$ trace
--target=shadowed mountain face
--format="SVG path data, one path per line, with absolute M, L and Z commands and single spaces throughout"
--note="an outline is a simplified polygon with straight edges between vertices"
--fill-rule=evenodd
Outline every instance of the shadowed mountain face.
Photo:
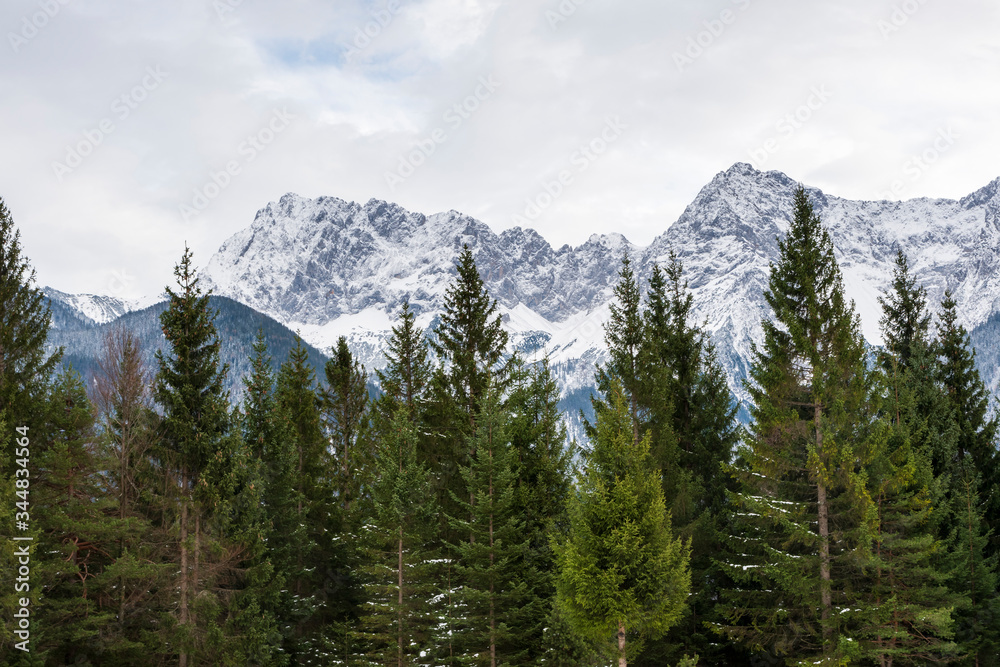
M 49 334 L 48 347 L 50 351 L 61 345 L 64 349 L 64 364 L 72 366 L 89 385 L 96 370 L 97 361 L 103 353 L 104 336 L 111 327 L 121 326 L 132 330 L 141 341 L 144 360 L 152 375 L 158 368 L 154 355 L 156 351 L 164 348 L 166 344 L 160 324 L 160 315 L 167 307 L 167 302 L 161 302 L 140 310 L 128 312 L 111 321 L 102 324 L 83 320 L 81 315 L 57 297 L 61 293 L 46 289 L 53 317 L 53 327 Z M 252 346 L 258 330 L 263 329 L 275 372 L 294 346 L 294 332 L 273 319 L 231 299 L 213 296 L 210 300 L 210 308 L 217 312 L 215 323 L 221 343 L 220 356 L 221 363 L 229 365 L 226 386 L 234 403 L 242 398 L 244 388 L 241 378 L 249 375 Z M 323 377 L 323 367 L 326 357 L 317 349 L 309 345 L 309 360 L 319 377 Z
M 673 223 L 647 247 L 634 246 L 619 234 L 594 235 L 580 246 L 554 249 L 535 230 L 515 228 L 496 234 L 482 222 L 454 211 L 426 216 L 377 199 L 362 205 L 331 197 L 308 199 L 290 193 L 260 210 L 252 224 L 226 241 L 202 272 L 207 287 L 299 331 L 311 343 L 326 350 L 340 334 L 347 335 L 356 354 L 369 369 L 383 364 L 382 348 L 404 300 L 408 298 L 422 326 L 429 327 L 454 276 L 454 262 L 464 243 L 472 249 L 487 287 L 500 304 L 515 347 L 525 352 L 548 353 L 568 401 L 580 403 L 592 384 L 594 364 L 604 358 L 603 326 L 623 252 L 630 253 L 642 281 L 648 278 L 653 262 L 665 262 L 671 249 L 681 257 L 695 300 L 697 317 L 711 331 L 735 395 L 741 399 L 752 341 L 760 341 L 760 320 L 770 315 L 764 298 L 770 262 L 777 260 L 777 239 L 785 234 L 791 221 L 795 181 L 780 172 L 761 172 L 742 162 L 717 175 Z M 848 294 L 862 317 L 864 335 L 872 344 L 880 344 L 878 296 L 889 286 L 897 247 L 906 252 L 915 275 L 927 288 L 931 305 L 936 309 L 946 288 L 954 291 L 965 326 L 975 331 L 979 345 L 999 347 L 994 314 L 1000 313 L 1000 183 L 999 179 L 959 200 L 857 201 L 842 199 L 806 186 L 817 212 L 832 234 Z M 996 389 L 1000 375 L 995 364 L 982 367 L 986 380 Z

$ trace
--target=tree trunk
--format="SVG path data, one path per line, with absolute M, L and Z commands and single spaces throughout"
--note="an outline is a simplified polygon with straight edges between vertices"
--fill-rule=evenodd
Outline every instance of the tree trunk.
M 181 626 L 186 626 L 188 622 L 188 564 L 187 541 L 187 477 L 186 470 L 182 470 L 181 479 L 181 491 L 182 495 L 181 502 L 180 531 L 180 557 L 181 561 L 180 584 L 179 622 Z M 187 653 L 182 649 L 178 657 L 178 667 L 187 667 Z
M 490 584 L 489 611 L 490 633 L 490 645 L 491 667 L 496 667 L 497 663 L 496 654 L 496 629 L 494 591 L 494 538 L 493 513 L 494 509 L 493 494 L 493 480 L 492 424 L 490 424 L 488 441 L 490 446 L 489 454 L 490 462 L 489 489 L 488 487 L 490 508 L 489 521 L 489 540 Z
M 200 549 L 200 514 L 199 509 L 196 505 L 195 510 L 195 537 L 193 555 L 193 566 L 191 588 L 191 600 L 196 599 L 199 585 L 199 571 Z M 189 614 L 192 623 L 195 623 L 195 614 L 193 610 Z
M 398 667 L 402 667 L 403 663 L 404 650 L 403 629 L 403 529 L 401 525 L 399 529 L 398 550 L 398 576 L 397 583 L 398 589 L 397 606 L 397 641 Z
M 823 637 L 828 640 L 831 636 L 831 629 L 829 625 L 832 609 L 832 604 L 830 584 L 831 580 L 831 562 L 830 555 L 827 490 L 824 479 L 817 479 L 818 518 L 820 565 L 821 616 L 823 623 Z M 818 402 L 815 406 L 814 425 L 815 429 L 817 454 L 822 464 L 822 440 L 821 423 L 822 409 Z
M 618 641 L 618 651 L 619 655 L 618 660 L 618 667 L 627 667 L 626 646 L 626 640 L 625 627 L 623 622 L 619 620 L 619 625 L 617 637 Z

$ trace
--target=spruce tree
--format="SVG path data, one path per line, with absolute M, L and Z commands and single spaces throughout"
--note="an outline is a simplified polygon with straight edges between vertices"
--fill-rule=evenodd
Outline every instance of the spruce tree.
M 107 539 L 111 533 L 107 513 L 112 503 L 101 491 L 102 482 L 95 444 L 93 416 L 80 376 L 70 369 L 59 373 L 46 403 L 46 426 L 33 437 L 31 501 L 34 518 L 42 531 L 36 553 L 46 555 L 32 563 L 32 582 L 44 592 L 35 608 L 34 650 L 52 664 L 69 664 L 99 659 L 105 648 L 103 628 L 113 621 L 114 611 L 97 606 L 103 592 L 97 579 L 109 562 Z
M 475 428 L 475 419 L 488 386 L 503 379 L 503 361 L 509 336 L 503 328 L 496 301 L 491 298 L 483 283 L 471 251 L 466 244 L 458 260 L 456 280 L 447 288 L 442 313 L 431 344 L 433 350 L 444 363 L 447 388 L 461 414 L 463 432 L 467 435 Z
M 987 555 L 1000 555 L 1000 461 L 997 418 L 989 406 L 990 395 L 981 377 L 975 361 L 975 350 L 971 347 L 968 332 L 958 321 L 957 305 L 950 292 L 946 292 L 941 308 L 937 345 L 940 361 L 941 380 L 946 390 L 954 419 L 959 430 L 956 455 L 959 461 L 969 456 L 980 478 L 980 491 L 987 525 L 992 532 Z
M 245 388 L 241 423 L 244 442 L 261 473 L 263 515 L 260 520 L 267 549 L 259 552 L 251 566 L 263 587 L 258 604 L 261 612 L 273 615 L 276 628 L 282 634 L 284 656 L 294 655 L 294 648 L 290 647 L 297 619 L 298 603 L 291 589 L 290 581 L 297 573 L 297 557 L 306 544 L 306 529 L 296 513 L 302 497 L 297 488 L 297 455 L 291 422 L 279 405 L 276 395 L 274 374 L 263 333 L 260 329 L 252 349 L 250 376 L 242 378 Z
M 24 502 L 16 495 L 15 472 L 19 467 L 15 462 L 14 445 L 24 438 L 30 443 L 34 433 L 40 431 L 44 424 L 43 408 L 51 377 L 61 358 L 61 349 L 50 355 L 45 352 L 50 324 L 50 312 L 42 291 L 34 285 L 35 273 L 21 252 L 20 235 L 4 202 L 0 198 L 0 423 L 4 428 L 0 435 L 4 450 L 0 455 L 0 517 L 8 527 L 15 518 L 16 502 Z M 15 591 L 12 585 L 0 592 L 0 660 L 14 661 L 26 657 L 24 653 L 14 648 L 14 613 L 24 592 L 34 601 L 37 591 Z M 18 566 L 13 541 L 6 540 L 0 548 L 0 570 L 10 582 Z
M 933 378 L 925 291 L 910 274 L 907 259 L 901 251 L 897 253 L 892 289 L 879 299 L 883 309 L 881 325 L 886 346 L 878 355 L 882 413 L 886 426 L 874 443 L 867 471 L 869 493 L 875 504 L 877 525 L 868 572 L 869 607 L 873 612 L 861 634 L 868 654 L 879 664 L 905 664 L 947 661 L 959 652 L 952 638 L 952 610 L 966 602 L 949 589 L 948 544 L 942 537 L 941 528 L 952 524 L 947 497 L 950 475 L 933 464 L 948 447 L 949 434 L 942 431 L 943 419 L 941 393 Z
M 51 313 L 42 290 L 35 286 L 35 272 L 21 252 L 20 235 L 4 202 L 0 198 L 0 412 L 6 414 L 9 425 L 18 426 L 39 427 L 39 406 L 44 404 L 48 384 L 62 356 L 61 349 L 52 354 L 47 354 L 46 349 Z M 10 475 L 11 469 L 3 469 L 4 478 Z
M 614 379 L 609 390 L 607 409 L 598 413 L 595 426 L 596 440 L 569 504 L 570 526 L 568 540 L 555 545 L 559 569 L 557 585 L 558 602 L 570 623 L 582 634 L 604 643 L 613 640 L 619 667 L 626 667 L 629 654 L 642 639 L 659 637 L 681 619 L 690 588 L 689 553 L 687 545 L 673 536 L 659 476 L 649 458 L 649 434 L 635 442 L 632 415 L 625 392 Z
M 472 437 L 488 386 L 500 392 L 502 402 L 509 383 L 508 360 L 506 353 L 508 338 L 495 300 L 491 298 L 482 281 L 471 250 L 465 245 L 456 264 L 456 277 L 446 290 L 443 311 L 429 343 L 438 362 L 431 377 L 424 421 L 429 435 L 423 456 L 436 478 L 437 498 L 442 517 L 457 517 L 467 504 L 474 504 L 474 498 L 467 486 L 460 467 L 469 465 L 476 452 L 469 448 L 476 442 Z M 444 520 L 438 532 L 442 545 L 472 538 L 471 533 L 461 537 L 454 533 L 455 524 Z M 457 584 L 455 563 L 448 559 L 443 565 L 441 576 L 447 590 L 453 590 Z M 454 655 L 454 645 L 448 648 L 449 655 Z
M 226 473 L 221 466 L 234 460 L 234 440 L 229 438 L 230 420 L 228 398 L 223 386 L 228 369 L 219 362 L 219 341 L 207 295 L 201 291 L 190 251 L 186 248 L 181 260 L 175 268 L 178 289 L 166 288 L 170 303 L 159 319 L 170 351 L 156 353 L 158 365 L 154 397 L 163 412 L 163 436 L 154 455 L 160 460 L 165 478 L 164 487 L 170 496 L 176 495 L 176 563 L 178 567 L 175 635 L 171 641 L 180 667 L 198 663 L 200 651 L 213 652 L 207 642 L 220 631 L 220 599 L 211 593 L 213 580 L 223 566 L 208 554 L 218 553 L 223 540 L 212 520 L 220 502 L 221 484 Z
M 321 394 L 323 424 L 334 451 L 334 457 L 337 463 L 335 491 L 344 511 L 350 512 L 352 502 L 360 495 L 362 484 L 360 474 L 366 468 L 365 436 L 364 432 L 368 408 L 368 398 L 364 367 L 354 360 L 348 346 L 346 337 L 340 336 L 332 356 L 324 368 L 328 387 Z
M 430 648 L 430 633 L 433 623 L 429 607 L 436 590 L 433 578 L 434 553 L 430 547 L 437 511 L 430 471 L 418 461 L 416 428 L 405 402 L 400 402 L 390 422 L 378 419 L 372 488 L 372 513 L 361 530 L 361 566 L 365 595 L 355 633 L 364 647 L 365 656 L 371 663 L 398 666 L 418 662 L 419 655 Z
M 767 649 L 798 664 L 839 664 L 857 652 L 852 629 L 865 623 L 863 606 L 851 583 L 861 574 L 875 528 L 874 509 L 865 488 L 864 470 L 876 425 L 871 405 L 874 398 L 858 316 L 845 300 L 842 280 L 829 233 L 825 230 L 801 187 L 795 195 L 795 216 L 787 236 L 779 242 L 779 261 L 773 265 L 765 298 L 775 317 L 763 322 L 764 346 L 755 350 L 747 387 L 753 402 L 751 427 L 736 470 L 741 490 L 731 498 L 737 511 L 725 571 L 738 584 L 725 593 L 725 633 L 754 650 Z
M 279 412 L 288 419 L 294 450 L 294 490 L 297 497 L 294 513 L 296 525 L 305 527 L 300 543 L 296 544 L 294 566 L 288 582 L 288 589 L 294 605 L 291 611 L 295 622 L 292 639 L 286 640 L 286 647 L 294 662 L 320 661 L 324 652 L 322 634 L 334 619 L 343 617 L 353 605 L 353 597 L 347 594 L 347 578 L 343 555 L 336 544 L 341 516 L 334 497 L 333 482 L 334 464 L 328 452 L 328 443 L 321 429 L 320 403 L 315 373 L 308 361 L 308 351 L 300 337 L 296 336 L 295 345 L 279 369 L 276 396 Z
M 386 364 L 384 369 L 375 371 L 385 399 L 378 407 L 383 416 L 391 420 L 397 406 L 401 404 L 406 408 L 411 418 L 415 423 L 420 421 L 424 406 L 425 395 L 430 382 L 432 370 L 425 339 L 415 324 L 415 314 L 410 308 L 409 302 L 405 301 L 399 316 L 399 323 L 394 327 L 385 352 Z
M 501 405 L 499 388 L 486 385 L 482 396 L 469 448 L 472 454 L 467 465 L 459 467 L 470 499 L 453 496 L 460 512 L 450 518 L 460 539 L 452 545 L 456 563 L 456 577 L 462 587 L 458 594 L 461 616 L 457 637 L 453 641 L 467 664 L 490 665 L 517 663 L 527 648 L 519 638 L 511 633 L 511 626 L 518 622 L 519 616 L 533 611 L 523 574 L 526 545 L 523 520 L 516 514 L 517 453 L 510 442 L 506 413 Z
M 606 365 L 597 367 L 595 377 L 598 390 L 603 395 L 607 395 L 614 378 L 620 383 L 628 398 L 634 429 L 633 438 L 638 443 L 640 430 L 644 428 L 647 417 L 645 413 L 640 416 L 640 400 L 642 396 L 642 374 L 640 356 L 644 332 L 639 285 L 632 267 L 631 259 L 626 251 L 622 258 L 618 276 L 618 281 L 613 289 L 613 299 L 610 305 L 609 319 L 605 326 L 605 340 L 608 350 L 609 359 Z M 596 396 L 591 399 L 595 415 L 607 408 L 606 401 Z M 584 419 L 584 424 L 588 437 L 593 440 L 595 433 L 594 426 Z M 646 403 L 651 402 L 652 397 L 646 396 Z
M 729 462 L 739 434 L 735 404 L 707 333 L 693 321 L 693 297 L 684 279 L 682 263 L 672 251 L 664 269 L 654 265 L 645 302 L 642 343 L 639 356 L 640 386 L 639 396 L 653 439 L 652 458 L 662 472 L 665 496 L 675 533 L 691 542 L 692 593 L 683 620 L 658 642 L 652 642 L 635 663 L 642 665 L 677 661 L 685 653 L 698 655 L 708 662 L 730 662 L 736 659 L 731 646 L 722 646 L 706 627 L 718 622 L 714 607 L 725 576 L 714 563 L 727 529 L 724 496 L 732 481 L 723 466 Z
M 517 475 L 514 514 L 523 521 L 523 534 L 527 541 L 522 575 L 526 585 L 527 603 L 517 619 L 509 623 L 512 633 L 525 648 L 523 660 L 512 664 L 536 664 L 546 650 L 545 632 L 554 618 L 555 576 L 555 557 L 551 547 L 551 537 L 565 535 L 569 525 L 566 505 L 571 489 L 572 447 L 567 446 L 566 430 L 559 407 L 560 393 L 546 358 L 529 369 L 517 368 L 507 408 L 509 437 L 517 459 Z
M 949 291 L 942 301 L 936 344 L 938 378 L 943 388 L 947 410 L 955 435 L 951 461 L 946 462 L 950 480 L 948 496 L 951 513 L 947 524 L 949 544 L 955 553 L 953 589 L 968 598 L 968 605 L 957 612 L 958 631 L 957 636 L 969 664 L 988 665 L 997 664 L 1000 644 L 1000 596 L 996 589 L 1000 543 L 997 533 L 1000 528 L 1000 456 L 997 452 L 998 424 L 989 407 L 989 396 L 975 364 L 975 352 L 970 346 L 968 333 L 958 322 L 957 306 Z

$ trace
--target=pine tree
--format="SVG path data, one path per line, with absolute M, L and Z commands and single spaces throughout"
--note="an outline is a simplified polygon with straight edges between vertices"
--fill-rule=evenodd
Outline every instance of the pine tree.
M 867 578 L 870 598 L 867 606 L 874 611 L 862 633 L 867 651 L 878 664 L 884 665 L 946 661 L 958 653 L 952 634 L 952 610 L 964 601 L 947 586 L 951 573 L 941 564 L 948 545 L 940 536 L 940 524 L 950 524 L 946 494 L 949 475 L 934 470 L 934 460 L 947 441 L 947 434 L 940 431 L 940 418 L 928 413 L 928 409 L 941 409 L 940 392 L 933 384 L 933 370 L 929 368 L 929 320 L 924 289 L 910 276 L 906 256 L 900 251 L 897 256 L 892 289 L 879 299 L 884 311 L 880 326 L 887 346 L 879 353 L 881 406 L 887 426 L 875 441 L 867 471 L 869 493 L 875 503 L 877 526 Z
M 732 499 L 737 510 L 726 571 L 738 585 L 726 593 L 723 607 L 727 635 L 752 649 L 766 649 L 802 664 L 838 664 L 856 651 L 851 629 L 866 622 L 852 584 L 866 561 L 874 529 L 874 509 L 865 488 L 864 470 L 876 426 L 871 407 L 874 399 L 858 317 L 844 298 L 842 280 L 831 241 L 802 188 L 795 195 L 795 216 L 786 239 L 779 241 L 779 262 L 773 265 L 766 297 L 775 319 L 763 321 L 764 347 L 755 350 L 747 388 L 753 400 L 753 424 L 740 451 L 741 464 L 735 471 L 742 489 Z
M 568 447 L 565 427 L 559 407 L 560 393 L 546 358 L 531 368 L 515 370 L 512 390 L 507 406 L 509 435 L 517 460 L 517 476 L 514 514 L 523 521 L 523 534 L 527 541 L 522 576 L 526 585 L 527 602 L 516 622 L 509 623 L 512 633 L 525 648 L 523 660 L 515 664 L 536 664 L 545 651 L 545 633 L 554 615 L 555 580 L 556 568 L 550 538 L 565 535 L 568 528 L 567 502 L 571 488 L 572 448 Z
M 400 402 L 390 422 L 378 420 L 373 481 L 371 488 L 373 512 L 361 530 L 362 566 L 366 599 L 362 606 L 356 634 L 366 647 L 365 658 L 377 664 L 400 666 L 415 663 L 421 652 L 429 649 L 431 621 L 429 602 L 436 592 L 433 577 L 434 554 L 430 547 L 437 510 L 433 500 L 434 491 L 429 470 L 418 461 L 416 428 L 406 403 Z
M 230 417 L 224 382 L 228 368 L 219 363 L 219 340 L 208 304 L 208 295 L 201 292 L 193 265 L 191 252 L 187 248 L 175 269 L 179 290 L 166 287 L 170 306 L 161 316 L 163 332 L 170 347 L 169 355 L 157 351 L 158 369 L 153 397 L 163 410 L 163 438 L 154 454 L 161 462 L 166 479 L 164 485 L 170 495 L 177 494 L 177 518 L 176 556 L 178 565 L 176 634 L 171 644 L 176 648 L 179 667 L 198 662 L 201 650 L 211 655 L 208 638 L 218 633 L 221 609 L 218 597 L 210 593 L 212 581 L 222 568 L 222 563 L 205 559 L 224 542 L 212 519 L 222 515 L 212 511 L 227 499 L 221 497 L 227 472 L 223 467 L 237 462 L 236 442 L 229 437 Z
M 991 556 L 1000 554 L 1000 461 L 997 418 L 990 410 L 989 395 L 975 362 L 975 351 L 971 348 L 968 332 L 958 321 L 957 305 L 950 292 L 946 292 L 941 308 L 938 336 L 938 347 L 941 363 L 941 379 L 947 392 L 955 421 L 959 430 L 956 455 L 959 460 L 970 457 L 981 479 L 980 490 L 987 525 L 992 532 L 987 555 Z
M 639 286 L 632 267 L 631 259 L 626 251 L 622 258 L 618 281 L 614 287 L 609 319 L 605 326 L 605 340 L 608 348 L 609 360 L 605 366 L 598 366 L 595 377 L 598 390 L 603 395 L 607 395 L 614 378 L 621 384 L 628 398 L 634 428 L 633 437 L 638 443 L 640 430 L 644 427 L 648 418 L 645 413 L 640 415 L 641 384 L 643 379 L 640 356 L 644 333 Z M 591 399 L 595 415 L 607 408 L 607 403 L 597 396 Z M 595 434 L 594 426 L 584 419 L 585 432 L 592 441 Z M 646 403 L 652 402 L 652 396 L 646 395 Z
M 289 421 L 295 459 L 294 488 L 297 498 L 295 525 L 304 529 L 301 543 L 295 544 L 295 563 L 287 586 L 295 606 L 291 611 L 295 621 L 292 638 L 285 641 L 286 649 L 294 662 L 319 661 L 325 652 L 322 635 L 335 619 L 343 618 L 353 606 L 353 598 L 349 591 L 344 557 L 336 543 L 342 518 L 333 495 L 333 462 L 328 452 L 328 443 L 321 429 L 320 405 L 315 373 L 308 361 L 308 351 L 300 337 L 296 336 L 295 344 L 278 373 L 276 398 L 279 410 Z
M 955 555 L 953 559 L 953 589 L 968 598 L 968 605 L 957 612 L 958 631 L 957 637 L 969 664 L 986 665 L 1000 663 L 1000 595 L 996 590 L 1000 544 L 997 532 L 1000 528 L 1000 456 L 997 452 L 998 426 L 996 416 L 990 414 L 989 397 L 975 364 L 975 351 L 971 349 L 968 333 L 958 322 L 957 306 L 949 291 L 942 301 L 936 344 L 938 377 L 944 391 L 947 411 L 955 432 L 954 445 L 948 452 L 953 458 L 945 462 L 950 478 L 948 497 L 951 514 L 946 525 L 947 539 Z
M 398 405 L 404 405 L 413 421 L 420 422 L 424 408 L 423 403 L 430 381 L 432 369 L 428 356 L 428 348 L 421 332 L 416 329 L 414 313 L 406 300 L 403 305 L 399 318 L 399 323 L 394 327 L 385 352 L 386 364 L 384 369 L 375 371 L 386 400 L 379 404 L 379 410 L 385 418 L 392 419 Z
M 726 520 L 724 498 L 732 479 L 723 466 L 729 462 L 739 434 L 736 419 L 736 407 L 707 333 L 693 322 L 693 298 L 683 277 L 683 266 L 672 250 L 665 270 L 654 264 L 643 314 L 643 334 L 638 366 L 640 374 L 639 399 L 653 437 L 653 460 L 662 472 L 667 506 L 671 511 L 674 532 L 691 542 L 692 593 L 683 621 L 659 642 L 652 642 L 636 664 L 661 664 L 679 659 L 683 653 L 697 653 L 704 661 L 733 662 L 732 646 L 721 646 L 705 627 L 719 622 L 714 609 L 725 576 L 713 563 L 722 544 Z
M 627 638 L 631 632 L 638 639 L 659 637 L 680 620 L 690 589 L 689 553 L 687 545 L 673 537 L 659 477 L 649 458 L 649 434 L 635 443 L 633 420 L 628 400 L 618 382 L 612 381 L 607 409 L 598 413 L 595 426 L 596 440 L 569 506 L 570 528 L 568 540 L 555 546 L 559 566 L 558 601 L 568 620 L 580 633 L 599 641 L 616 640 L 618 666 L 626 667 L 629 650 Z
M 893 359 L 899 368 L 906 369 L 910 367 L 912 357 L 918 348 L 926 346 L 929 341 L 930 316 L 926 308 L 927 302 L 925 290 L 910 273 L 907 257 L 901 249 L 897 249 L 892 290 L 878 299 L 883 311 L 880 323 L 885 344 L 885 353 L 881 361 L 884 369 L 890 372 Z
M 0 437 L 4 450 L 0 455 L 0 518 L 5 526 L 11 526 L 18 510 L 15 503 L 24 501 L 16 495 L 15 472 L 20 466 L 15 462 L 14 445 L 24 438 L 30 443 L 35 432 L 40 432 L 44 422 L 43 406 L 53 372 L 61 358 L 61 349 L 50 355 L 45 352 L 50 322 L 50 312 L 42 291 L 34 285 L 35 272 L 21 253 L 20 235 L 4 202 L 0 198 L 0 425 L 4 425 Z M 18 601 L 27 594 L 29 600 L 36 600 L 38 590 L 18 591 L 9 585 L 0 594 L 0 660 L 10 662 L 30 657 L 13 647 L 16 640 L 14 613 L 21 608 Z M 0 549 L 0 570 L 8 581 L 13 581 L 18 565 L 13 541 L 5 540 Z M 29 532 L 37 531 L 37 526 L 32 526 Z
M 466 425 L 462 427 L 466 436 L 475 428 L 475 419 L 488 386 L 503 379 L 502 362 L 508 341 L 496 303 L 485 288 L 471 251 L 466 244 L 457 263 L 457 278 L 446 290 L 443 313 L 430 346 L 444 363 L 447 387 Z
M 20 235 L 4 202 L 0 198 L 0 412 L 7 414 L 8 425 L 39 427 L 39 406 L 44 404 L 48 383 L 62 357 L 61 349 L 50 355 L 45 354 L 51 314 L 42 290 L 34 286 L 35 273 L 21 253 Z M 10 476 L 11 469 L 3 469 L 4 478 Z
M 506 415 L 501 405 L 499 389 L 487 385 L 480 399 L 480 407 L 469 448 L 472 454 L 468 464 L 460 468 L 470 500 L 457 496 L 452 499 L 459 505 L 458 515 L 449 517 L 461 539 L 452 545 L 456 562 L 456 576 L 462 587 L 458 595 L 462 612 L 458 638 L 454 640 L 469 664 L 490 665 L 516 663 L 526 648 L 519 638 L 511 634 L 511 626 L 517 622 L 519 615 L 533 611 L 522 572 L 526 548 L 523 521 L 517 516 L 515 500 L 517 473 L 516 451 L 510 444 Z
M 34 649 L 52 664 L 66 664 L 98 659 L 104 648 L 102 628 L 113 620 L 113 611 L 97 607 L 101 587 L 95 580 L 111 559 L 105 544 L 109 526 L 105 516 L 111 502 L 101 493 L 101 476 L 96 455 L 93 415 L 81 379 L 73 370 L 64 370 L 56 380 L 47 401 L 46 428 L 34 434 L 31 497 L 34 518 L 41 531 L 37 552 L 47 556 L 32 563 L 32 580 L 44 591 L 37 607 Z
M 347 344 L 346 337 L 340 336 L 332 356 L 326 363 L 325 372 L 328 387 L 321 393 L 323 423 L 333 448 L 337 466 L 335 487 L 337 496 L 345 512 L 350 512 L 352 502 L 358 498 L 363 483 L 359 476 L 367 464 L 363 431 L 367 417 L 368 398 L 364 368 L 354 360 Z
M 242 379 L 245 387 L 242 421 L 243 439 L 261 472 L 263 489 L 260 495 L 265 514 L 261 519 L 263 540 L 268 548 L 260 552 L 252 566 L 263 589 L 258 604 L 262 611 L 274 616 L 275 628 L 281 633 L 285 649 L 281 655 L 289 656 L 288 645 L 293 636 L 298 605 L 293 593 L 289 590 L 291 578 L 297 574 L 297 558 L 307 539 L 305 527 L 296 513 L 302 498 L 297 488 L 297 467 L 298 459 L 291 422 L 280 408 L 276 395 L 274 375 L 263 330 L 259 330 L 252 349 L 250 376 Z
M 430 341 L 431 350 L 439 359 L 431 377 L 424 421 L 428 436 L 423 456 L 436 478 L 437 501 L 443 517 L 458 517 L 467 505 L 474 505 L 474 498 L 461 471 L 462 466 L 468 466 L 475 456 L 473 435 L 488 386 L 504 396 L 510 381 L 506 351 L 508 340 L 496 303 L 486 290 L 470 249 L 465 245 L 456 265 L 457 276 L 445 292 L 444 309 Z M 439 528 L 441 546 L 472 538 L 471 532 L 463 537 L 454 532 L 456 524 L 445 520 Z M 454 591 L 457 585 L 456 564 L 449 558 L 443 565 L 441 576 L 446 591 Z M 452 614 L 456 597 L 448 592 L 444 614 Z M 444 655 L 454 656 L 456 648 L 449 637 Z

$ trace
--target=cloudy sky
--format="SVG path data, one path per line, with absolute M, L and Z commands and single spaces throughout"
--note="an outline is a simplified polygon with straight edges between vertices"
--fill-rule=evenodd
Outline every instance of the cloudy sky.
M 1000 4 L 992 0 L 852 0 L 831 3 L 789 0 L 321 0 L 5 0 L 0 8 L 0 192 L 12 213 L 41 284 L 70 292 L 111 293 L 130 298 L 161 291 L 187 240 L 202 265 L 225 238 L 251 223 L 257 210 L 287 192 L 359 201 L 384 198 L 425 214 L 454 208 L 478 217 L 497 231 L 518 224 L 536 227 L 554 246 L 583 243 L 594 232 L 619 231 L 644 245 L 669 226 L 712 176 L 739 160 L 774 169 L 833 194 L 853 198 L 960 197 L 1000 176 Z

